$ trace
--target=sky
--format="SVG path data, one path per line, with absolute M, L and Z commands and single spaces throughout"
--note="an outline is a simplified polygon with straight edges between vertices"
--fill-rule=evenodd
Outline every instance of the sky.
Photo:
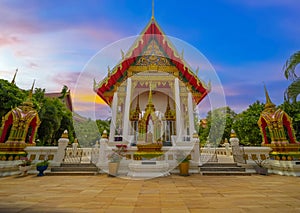
M 263 84 L 267 87 L 272 101 L 277 105 L 282 103 L 284 99 L 284 92 L 290 82 L 285 79 L 283 73 L 283 66 L 290 55 L 299 50 L 300 44 L 300 2 L 296 0 L 218 0 L 204 1 L 180 0 L 176 1 L 166 0 L 155 0 L 154 12 L 156 21 L 167 35 L 180 39 L 196 48 L 206 57 L 214 68 L 224 90 L 227 105 L 238 113 L 244 110 L 257 100 L 265 102 Z M 35 87 L 45 88 L 47 92 L 59 92 L 65 84 L 74 92 L 78 81 L 87 63 L 101 50 L 112 43 L 125 38 L 138 35 L 150 20 L 152 12 L 152 0 L 146 0 L 139 1 L 133 0 L 65 0 L 61 1 L 31 0 L 24 1 L 18 0 L 0 0 L 0 78 L 11 81 L 17 67 L 19 71 L 15 82 L 21 89 L 30 89 L 34 78 L 36 82 Z M 94 109 L 90 110 L 90 104 L 96 102 L 102 117 L 108 116 L 109 110 L 95 94 L 83 92 L 77 95 L 75 110 L 80 114 L 89 117 Z

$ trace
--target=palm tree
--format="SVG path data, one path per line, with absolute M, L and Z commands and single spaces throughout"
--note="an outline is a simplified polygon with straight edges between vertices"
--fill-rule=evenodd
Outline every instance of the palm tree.
M 285 99 L 290 100 L 290 99 L 294 102 L 296 102 L 297 98 L 297 97 L 300 93 L 300 78 L 296 73 L 296 68 L 297 66 L 300 62 L 300 51 L 298 51 L 292 55 L 286 62 L 283 68 L 284 70 L 284 74 L 287 80 L 292 80 L 292 82 L 285 92 Z

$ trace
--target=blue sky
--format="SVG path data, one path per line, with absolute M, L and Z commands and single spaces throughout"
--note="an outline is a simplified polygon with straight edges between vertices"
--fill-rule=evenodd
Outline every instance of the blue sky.
M 296 0 L 225 0 L 197 1 L 187 0 L 183 1 L 155 0 L 155 18 L 166 34 L 181 39 L 197 48 L 210 62 L 214 67 L 221 81 L 225 92 L 227 104 L 237 112 L 244 110 L 250 104 L 257 100 L 264 101 L 263 81 L 266 85 L 274 104 L 282 104 L 284 90 L 291 83 L 284 79 L 282 68 L 286 60 L 293 53 L 300 49 L 300 2 Z M 90 58 L 107 45 L 120 39 L 139 34 L 151 18 L 151 0 L 135 1 L 137 0 L 67 1 L 42 1 L 0 0 L 0 77 L 11 81 L 16 68 L 20 68 L 16 82 L 18 86 L 24 89 L 29 89 L 35 78 L 37 87 L 45 88 L 47 92 L 60 91 L 64 83 L 72 90 L 81 71 Z M 87 98 L 82 98 L 82 107 L 77 109 L 83 114 L 88 116 L 88 108 L 84 108 L 85 102 L 94 101 Z

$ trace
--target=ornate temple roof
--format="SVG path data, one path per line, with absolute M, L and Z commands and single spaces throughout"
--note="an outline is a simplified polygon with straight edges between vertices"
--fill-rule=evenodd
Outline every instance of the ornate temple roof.
M 122 54 L 122 61 L 114 67 L 112 71 L 109 70 L 107 77 L 98 84 L 94 81 L 94 91 L 109 105 L 111 105 L 114 93 L 121 84 L 129 77 L 139 72 L 148 71 L 158 71 L 167 72 L 178 78 L 187 86 L 192 93 L 195 103 L 198 104 L 208 93 L 210 89 L 197 77 L 186 62 L 184 61 L 183 56 L 179 55 L 175 48 L 160 28 L 153 16 L 150 21 L 126 54 L 127 55 Z

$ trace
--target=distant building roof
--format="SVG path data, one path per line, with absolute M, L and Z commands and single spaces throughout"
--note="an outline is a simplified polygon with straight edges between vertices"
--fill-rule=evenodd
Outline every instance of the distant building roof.
M 73 112 L 72 99 L 71 100 L 70 89 L 66 94 L 66 95 L 62 101 L 71 112 Z M 45 93 L 45 97 L 54 98 L 59 98 L 63 95 L 59 92 L 54 92 L 56 93 Z

